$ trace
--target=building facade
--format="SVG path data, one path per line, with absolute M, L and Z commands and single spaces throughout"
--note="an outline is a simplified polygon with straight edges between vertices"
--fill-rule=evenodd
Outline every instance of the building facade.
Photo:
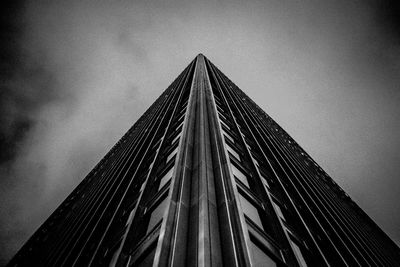
M 35 233 L 9 263 L 10 266 L 261 266 L 394 266 L 400 263 L 399 248 L 350 198 L 285 131 L 206 58 L 200 54 L 186 68 Z

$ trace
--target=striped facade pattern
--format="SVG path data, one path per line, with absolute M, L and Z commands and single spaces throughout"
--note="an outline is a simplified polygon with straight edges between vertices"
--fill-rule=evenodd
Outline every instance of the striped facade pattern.
M 260 266 L 395 266 L 400 263 L 400 250 L 394 243 L 285 131 L 214 65 L 200 53 L 174 81 L 35 233 L 10 262 L 9 266 Z

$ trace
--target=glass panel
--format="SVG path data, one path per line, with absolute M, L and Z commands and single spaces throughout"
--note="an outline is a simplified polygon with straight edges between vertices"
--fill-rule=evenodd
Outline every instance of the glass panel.
M 143 182 L 143 184 L 141 186 L 139 193 L 139 195 L 141 191 L 142 192 L 143 191 L 145 186 L 145 182 Z
M 148 226 L 146 234 L 148 234 L 161 219 L 162 219 L 164 212 L 165 211 L 167 202 L 165 197 L 165 199 L 152 211 Z
M 181 114 L 180 114 L 178 119 L 176 120 L 179 121 L 184 118 L 184 116 L 187 114 L 184 112 Z
M 169 162 L 176 154 L 178 150 L 178 147 L 176 147 L 169 155 L 167 158 L 167 162 Z
M 221 125 L 225 126 L 229 131 L 230 128 L 227 124 L 222 121 L 221 120 Z
M 173 168 L 171 168 L 160 180 L 159 190 L 160 189 L 172 178 L 173 171 Z
M 146 251 L 144 255 L 137 260 L 132 266 L 143 267 L 149 267 L 153 266 L 153 263 L 156 250 L 156 246 L 153 245 L 150 251 Z
M 181 136 L 181 134 L 179 134 L 172 140 L 171 144 L 174 144 Z
M 240 202 L 242 207 L 243 212 L 257 225 L 262 229 L 263 229 L 263 227 L 258 211 L 256 207 L 252 204 L 244 197 L 240 194 L 239 193 L 240 198 Z
M 228 134 L 224 131 L 222 130 L 223 133 L 226 139 L 228 139 L 233 143 L 234 143 L 234 139 Z
M 227 149 L 236 159 L 240 161 L 241 159 L 239 155 L 233 148 L 228 145 L 227 144 Z
M 182 126 L 184 122 L 183 120 L 176 128 L 176 129 L 180 129 Z
M 248 187 L 249 187 L 248 180 L 247 182 L 247 177 L 239 170 L 232 164 L 231 164 L 233 175 L 237 178 L 244 184 Z
M 276 210 L 278 215 L 281 219 L 285 221 L 286 220 L 279 205 L 274 202 L 271 203 L 274 205 L 274 206 Z
M 304 267 L 308 267 L 307 266 L 306 262 L 302 254 L 300 247 L 291 239 L 289 239 L 290 242 L 296 257 L 300 266 Z
M 224 115 L 220 112 L 219 111 L 219 116 L 222 120 L 226 121 L 227 120 L 225 116 L 226 115 Z
M 251 245 L 252 255 L 252 266 L 257 267 L 270 267 L 277 266 L 277 263 L 272 259 L 256 244 L 251 240 L 250 245 Z

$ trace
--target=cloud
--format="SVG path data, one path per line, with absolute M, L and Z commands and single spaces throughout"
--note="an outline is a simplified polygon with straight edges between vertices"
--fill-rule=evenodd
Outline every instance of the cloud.
M 400 216 L 392 212 L 398 202 L 399 186 L 397 179 L 400 142 L 397 137 L 400 126 L 395 114 L 399 114 L 399 76 L 398 9 L 393 1 L 386 5 L 371 3 L 350 3 L 346 1 L 307 1 L 302 3 L 286 1 L 251 1 L 244 5 L 239 1 L 218 1 L 198 2 L 174 1 L 166 3 L 155 1 L 138 2 L 132 1 L 27 1 L 11 5 L 4 13 L 6 27 L 1 38 L 7 59 L 2 67 L 5 71 L 0 98 L 1 167 L 0 196 L 0 236 L 3 262 L 9 259 L 22 244 L 144 111 L 198 53 L 202 52 L 209 58 L 293 136 L 372 217 L 398 242 L 400 238 Z

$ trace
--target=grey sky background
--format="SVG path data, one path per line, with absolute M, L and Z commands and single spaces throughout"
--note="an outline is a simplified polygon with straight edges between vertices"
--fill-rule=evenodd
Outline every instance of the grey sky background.
M 5 263 L 161 93 L 198 53 L 204 54 L 283 127 L 384 230 L 396 243 L 400 245 L 400 163 L 400 90 L 400 8 L 394 1 L 383 4 L 372 1 L 271 1 L 197 1 L 43 1 L 21 2 L 8 17 L 5 11 L 1 18 L 12 26 L 12 35 L 2 35 L 9 58 L 2 62 L 0 133 L 3 150 L 0 160 L 0 263 Z

